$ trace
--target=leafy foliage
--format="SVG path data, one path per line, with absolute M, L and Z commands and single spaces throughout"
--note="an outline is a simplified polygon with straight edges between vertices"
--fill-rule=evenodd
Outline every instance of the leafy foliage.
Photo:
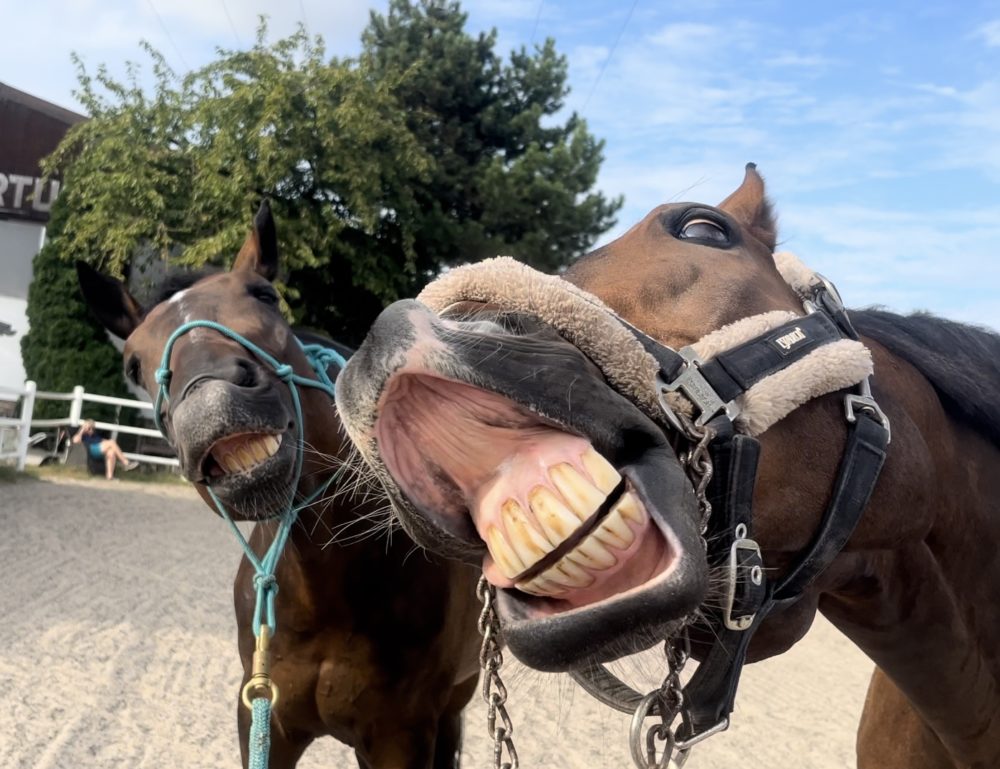
M 566 64 L 550 40 L 533 52 L 515 51 L 505 63 L 494 51 L 495 33 L 470 36 L 457 2 L 393 0 L 386 15 L 373 14 L 357 60 L 327 59 L 321 40 L 303 31 L 269 44 L 262 23 L 255 44 L 247 51 L 220 51 L 217 61 L 182 78 L 172 72 L 161 55 L 146 45 L 154 78 L 150 94 L 143 89 L 135 67 L 122 84 L 101 67 L 91 76 L 78 60 L 79 97 L 92 119 L 73 128 L 46 167 L 62 174 L 66 220 L 58 246 L 64 258 L 81 258 L 118 275 L 151 250 L 160 259 L 200 266 L 230 260 L 238 250 L 261 196 L 271 197 L 288 281 L 285 296 L 295 321 L 323 329 L 346 342 L 357 342 L 384 304 L 416 292 L 445 266 L 508 252 L 536 266 L 554 270 L 582 252 L 610 225 L 621 202 L 592 192 L 603 149 L 575 114 L 560 124 L 556 118 L 566 93 Z

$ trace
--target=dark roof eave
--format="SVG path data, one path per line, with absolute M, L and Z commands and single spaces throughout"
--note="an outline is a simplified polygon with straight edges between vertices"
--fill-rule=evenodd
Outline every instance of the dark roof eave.
M 17 103 L 44 114 L 68 125 L 73 125 L 89 119 L 87 117 L 34 96 L 1 82 L 0 83 L 0 102 L 7 100 Z

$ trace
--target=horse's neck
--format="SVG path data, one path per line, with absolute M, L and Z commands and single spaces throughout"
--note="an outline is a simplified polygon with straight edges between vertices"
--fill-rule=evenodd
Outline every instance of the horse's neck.
M 1000 581 L 1000 509 L 1000 450 L 968 426 L 951 422 L 936 401 L 929 403 L 925 387 L 903 404 L 906 412 L 895 419 L 893 442 L 882 483 L 900 489 L 900 496 L 877 495 L 867 515 L 896 517 L 902 533 L 911 520 L 924 527 L 921 535 L 901 534 L 900 543 L 846 558 L 854 561 L 855 573 L 844 589 L 823 598 L 822 611 L 881 667 L 903 693 L 926 726 L 933 731 L 957 767 L 1000 765 L 1000 600 L 996 588 Z

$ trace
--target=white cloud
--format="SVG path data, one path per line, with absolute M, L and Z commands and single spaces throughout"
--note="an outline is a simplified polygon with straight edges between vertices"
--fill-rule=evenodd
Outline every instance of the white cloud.
M 72 51 L 81 54 L 90 69 L 106 62 L 113 74 L 121 75 L 125 60 L 147 61 L 137 44 L 144 38 L 163 53 L 173 68 L 182 73 L 186 66 L 197 67 L 213 59 L 216 46 L 231 48 L 238 44 L 225 13 L 227 7 L 242 45 L 251 44 L 260 14 L 268 16 L 271 39 L 290 34 L 304 18 L 311 33 L 323 35 L 331 53 L 351 53 L 357 49 L 360 34 L 368 20 L 370 9 L 384 10 L 388 0 L 355 0 L 287 2 L 283 0 L 226 0 L 225 9 L 220 0 L 66 0 L 54 17 L 49 3 L 6 3 L 2 11 L 5 29 L 44 29 L 43 39 L 33 35 L 7 35 L 0 50 L 0 70 L 6 83 L 66 107 L 76 107 L 69 93 L 77 81 L 69 56 Z
M 982 39 L 987 46 L 994 47 L 1000 46 L 1000 19 L 995 19 L 981 25 L 974 31 L 974 36 Z
M 778 201 L 783 247 L 800 255 L 806 262 L 835 281 L 850 306 L 878 304 L 900 311 L 927 309 L 947 317 L 986 324 L 1000 330 L 1000 304 L 991 299 L 1000 283 L 1000 262 L 994 257 L 992 244 L 1000 240 L 1000 207 L 992 206 L 969 210 L 939 210 L 932 216 L 916 211 L 882 210 L 850 205 L 823 206 L 783 205 Z
M 809 69 L 813 70 L 826 68 L 832 63 L 832 59 L 827 57 L 813 54 L 803 54 L 792 51 L 786 51 L 764 60 L 765 64 L 772 67 L 787 67 L 797 69 Z
M 666 25 L 648 38 L 649 42 L 678 51 L 696 50 L 703 50 L 706 44 L 710 45 L 728 36 L 725 27 L 699 23 L 672 23 Z

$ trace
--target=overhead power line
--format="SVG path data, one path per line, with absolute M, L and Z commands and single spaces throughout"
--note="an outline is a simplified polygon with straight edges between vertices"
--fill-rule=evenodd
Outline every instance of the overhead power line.
M 147 1 L 153 13 L 156 17 L 165 35 L 185 70 L 188 71 L 191 69 L 173 38 L 159 13 L 156 8 L 152 0 Z
M 639 0 L 633 0 L 626 17 L 612 45 L 611 49 L 600 70 L 580 111 L 584 112 L 606 71 L 613 57 L 631 18 Z
M 226 16 L 235 38 L 239 47 L 242 48 L 242 41 L 239 35 L 225 0 L 220 0 Z
M 538 8 L 534 22 L 530 41 L 530 45 L 533 46 L 535 41 L 536 36 L 539 26 L 540 19 L 544 3 L 544 0 L 539 0 Z

